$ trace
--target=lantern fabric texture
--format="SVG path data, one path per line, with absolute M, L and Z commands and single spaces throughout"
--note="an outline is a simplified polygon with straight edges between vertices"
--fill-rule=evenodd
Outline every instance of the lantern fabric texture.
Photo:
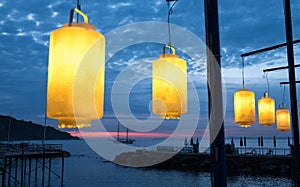
M 286 131 L 290 130 L 290 114 L 289 110 L 284 107 L 282 108 L 281 108 L 277 110 L 276 111 L 276 117 L 277 129 L 281 131 Z
M 58 119 L 58 128 L 80 128 L 90 126 L 91 120 L 103 117 L 104 77 L 105 51 L 105 39 L 103 35 L 95 30 L 93 25 L 88 24 L 88 19 L 82 12 L 77 9 L 72 9 L 84 16 L 84 23 L 72 23 L 70 17 L 70 23 L 52 32 L 50 36 L 49 54 L 48 75 L 47 112 L 47 116 L 50 118 Z M 76 110 L 75 108 L 74 103 L 76 103 Z M 75 89 L 77 90 L 75 94 Z
M 247 89 L 241 89 L 234 93 L 234 113 L 235 123 L 239 124 L 242 127 L 249 127 L 254 123 L 255 123 L 255 93 Z
M 176 53 L 174 48 L 170 46 L 165 46 L 171 48 L 173 54 L 165 54 L 165 47 L 164 52 L 159 59 L 155 60 L 152 67 L 152 110 L 154 114 L 159 114 L 161 118 L 170 119 L 179 119 L 181 114 L 187 113 L 187 68 L 186 61 L 180 58 Z
M 259 123 L 263 125 L 269 126 L 275 123 L 275 101 L 270 96 L 269 98 L 267 91 L 264 96 L 258 102 L 258 107 Z

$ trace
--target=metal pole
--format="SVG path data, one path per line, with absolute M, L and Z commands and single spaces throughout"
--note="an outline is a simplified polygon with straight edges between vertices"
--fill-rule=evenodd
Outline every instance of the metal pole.
M 295 184 L 296 186 L 300 186 L 300 170 L 299 141 L 299 133 L 298 120 L 297 101 L 297 97 L 295 79 L 294 54 L 293 43 L 292 24 L 291 15 L 290 0 L 284 0 L 285 20 L 286 33 L 287 47 L 287 53 L 289 69 L 290 93 L 291 110 L 292 122 L 292 127 L 294 142 L 294 155 L 293 155 L 295 159 Z
M 285 66 L 283 67 L 279 67 L 267 69 L 264 69 L 263 72 L 268 72 L 280 70 L 289 69 L 289 66 Z M 300 67 L 300 64 L 296 64 L 298 65 L 294 65 L 294 68 Z
M 290 82 L 280 82 L 280 85 L 285 84 L 290 84 Z M 295 83 L 300 83 L 300 81 L 295 81 Z
M 226 176 L 226 157 L 225 153 L 224 132 L 223 112 L 222 89 L 222 84 L 220 67 L 220 45 L 219 32 L 218 9 L 218 0 L 204 0 L 205 14 L 206 33 L 207 55 L 207 65 L 208 71 L 207 75 L 209 86 L 208 90 L 209 106 L 210 141 L 211 153 L 212 172 L 211 181 L 213 187 L 227 187 Z M 216 64 L 217 68 L 212 68 Z
M 287 46 L 287 43 L 282 43 L 284 44 L 281 44 L 265 48 L 250 52 L 242 54 L 241 57 L 245 57 L 260 53 L 262 53 L 268 51 L 277 49 L 283 47 Z M 297 44 L 300 43 L 300 40 L 297 40 L 293 41 L 293 44 Z

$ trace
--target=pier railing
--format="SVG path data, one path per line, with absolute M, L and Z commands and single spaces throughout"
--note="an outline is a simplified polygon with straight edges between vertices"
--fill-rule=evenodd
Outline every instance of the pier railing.
M 266 156 L 270 155 L 271 156 L 291 156 L 291 149 L 287 148 L 270 148 L 264 147 L 266 148 L 260 147 L 237 147 L 233 148 L 226 148 L 226 154 L 229 155 L 238 155 L 257 156 L 262 156 L 262 155 Z M 200 153 L 210 153 L 210 148 L 203 148 L 199 147 Z
M 264 155 L 281 156 L 290 156 L 291 154 L 291 149 L 285 148 L 271 148 L 253 147 L 239 147 L 234 149 L 237 152 L 233 152 L 234 154 L 251 155 Z
M 21 143 L 19 144 L 0 144 L 0 153 L 5 156 L 7 155 L 11 155 L 25 153 L 40 153 L 44 152 L 49 153 L 57 152 L 61 152 L 63 148 L 62 144 L 33 144 Z

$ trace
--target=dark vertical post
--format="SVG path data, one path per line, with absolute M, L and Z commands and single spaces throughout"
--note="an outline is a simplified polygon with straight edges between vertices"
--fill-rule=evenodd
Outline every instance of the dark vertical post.
M 30 181 L 31 183 L 30 179 L 31 181 L 31 163 L 32 159 L 30 156 L 29 161 L 29 166 L 28 179 L 28 186 L 30 186 Z
M 1 172 L 2 172 L 2 187 L 5 187 L 6 171 L 6 157 L 2 158 L 4 159 L 4 165 Z
M 51 176 L 51 160 L 53 159 L 49 158 L 49 162 L 48 173 L 48 184 L 50 182 Z
M 21 144 L 22 153 L 21 158 L 21 187 L 23 187 L 23 186 L 24 180 L 23 182 L 24 173 L 23 168 L 24 170 L 24 146 L 25 145 Z
M 15 161 L 15 179 L 17 179 L 18 171 L 18 158 L 16 156 Z
M 63 184 L 64 180 L 64 155 L 62 155 L 62 164 L 61 168 L 62 166 L 61 171 L 61 184 Z
M 37 178 L 38 166 L 38 158 L 36 158 L 35 169 L 35 182 L 37 182 Z
M 294 155 L 293 155 L 295 159 L 295 184 L 296 186 L 300 186 L 300 168 L 299 163 L 300 165 L 299 144 L 299 134 L 298 119 L 297 98 L 295 79 L 295 71 L 294 58 L 293 39 L 292 26 L 291 13 L 290 0 L 285 0 L 284 2 L 285 18 L 286 35 L 287 45 L 287 53 L 289 69 L 290 92 L 290 94 L 291 114 L 292 120 L 292 130 L 294 142 Z
M 26 183 L 26 176 L 25 178 L 26 174 L 27 164 L 27 160 L 25 156 L 24 161 L 24 173 L 23 171 L 24 177 L 23 176 L 24 182 L 25 185 Z
M 9 175 L 8 180 L 8 186 L 10 186 L 11 182 L 11 174 L 12 160 L 10 156 L 9 159 L 9 166 L 8 177 Z
M 220 59 L 220 45 L 219 32 L 218 9 L 218 0 L 204 0 L 205 14 L 206 33 L 207 55 L 208 81 L 209 85 L 208 89 L 209 107 L 209 113 L 210 135 L 211 158 L 212 166 L 212 174 L 211 181 L 213 187 L 227 187 L 226 176 L 226 159 L 225 150 L 224 133 L 223 110 L 222 91 L 222 87 Z M 213 69 L 214 64 L 217 68 Z
M 45 147 L 43 147 L 43 153 L 42 168 L 42 186 L 44 186 L 45 178 L 44 179 L 45 175 Z

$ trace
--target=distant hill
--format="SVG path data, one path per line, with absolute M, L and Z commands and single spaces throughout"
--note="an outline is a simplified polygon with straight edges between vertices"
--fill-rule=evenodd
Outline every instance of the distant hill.
M 9 123 L 9 118 L 11 118 L 10 135 L 10 140 L 41 140 L 43 139 L 44 131 L 44 126 L 43 126 L 39 124 L 35 124 L 30 121 L 18 120 L 12 117 L 0 115 L 0 140 L 7 140 L 8 135 Z M 78 137 L 74 137 L 69 134 L 70 133 L 60 131 L 52 127 L 48 126 L 46 128 L 46 140 L 68 140 L 79 139 Z

